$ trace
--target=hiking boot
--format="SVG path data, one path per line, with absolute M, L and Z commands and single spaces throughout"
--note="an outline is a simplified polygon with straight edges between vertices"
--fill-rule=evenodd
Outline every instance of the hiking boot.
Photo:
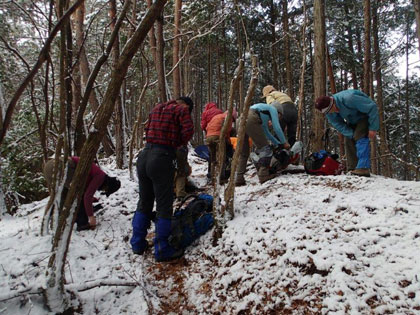
M 147 231 L 150 227 L 151 223 L 151 218 L 143 212 L 136 211 L 132 222 L 133 232 L 131 240 L 130 238 L 130 242 L 132 249 L 133 253 L 141 255 L 145 252 L 148 246 L 148 242 L 146 241 Z
M 158 218 L 156 225 L 156 235 L 154 243 L 155 253 L 155 258 L 157 262 L 161 262 L 170 261 L 177 259 L 183 256 L 184 252 L 183 248 L 176 249 L 169 244 L 168 239 L 171 234 L 171 219 Z
M 258 174 L 259 181 L 261 184 L 277 176 L 275 175 L 277 174 L 270 174 L 270 172 L 269 168 L 265 166 L 261 166 L 258 171 L 257 176 Z
M 246 185 L 246 182 L 243 175 L 237 175 L 235 182 L 235 186 L 237 186 L 237 187 Z
M 352 171 L 351 172 L 352 175 L 360 176 L 365 177 L 370 177 L 370 172 L 368 168 L 360 168 L 356 169 Z
M 143 255 L 150 247 L 149 243 L 146 240 L 146 244 L 143 248 L 139 249 L 135 249 L 134 246 L 132 250 L 133 254 L 139 255 Z

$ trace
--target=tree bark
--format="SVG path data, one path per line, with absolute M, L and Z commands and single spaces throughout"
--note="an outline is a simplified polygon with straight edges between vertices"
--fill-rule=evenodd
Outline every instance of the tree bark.
M 409 96 L 410 92 L 409 87 L 409 42 L 410 44 L 409 36 L 410 28 L 408 16 L 407 15 L 406 34 L 406 45 L 405 49 L 406 61 L 406 74 L 405 83 L 406 87 L 405 100 L 405 110 L 404 114 L 405 118 L 405 123 L 404 127 L 405 133 L 405 152 L 403 160 L 407 163 L 404 164 L 404 174 L 405 180 L 411 180 L 410 168 L 407 165 L 412 163 L 410 158 L 411 152 L 411 147 L 410 124 L 410 102 Z
M 64 208 L 60 215 L 60 219 L 55 234 L 49 262 L 47 270 L 47 284 L 46 293 L 47 303 L 51 310 L 56 313 L 61 313 L 69 308 L 69 302 L 64 289 L 64 268 L 73 225 L 76 217 L 76 206 L 75 199 L 80 200 L 84 191 L 85 185 L 90 168 L 94 159 L 101 140 L 104 135 L 111 116 L 114 109 L 114 105 L 122 83 L 126 75 L 129 66 L 135 54 L 144 40 L 157 17 L 160 15 L 167 0 L 156 0 L 146 14 L 134 33 L 125 46 L 120 57 L 118 65 L 112 72 L 110 82 L 104 96 L 104 102 L 99 110 L 90 133 L 83 147 L 79 162 L 77 165 L 73 179 L 64 204 Z
M 370 85 L 371 63 L 371 43 L 370 39 L 371 35 L 371 17 L 370 4 L 370 0 L 363 0 L 364 12 L 364 38 L 365 36 L 364 44 L 364 55 L 363 70 L 364 68 L 363 77 L 363 90 L 366 94 L 370 96 Z
M 234 96 L 236 91 L 238 90 L 239 82 L 241 79 L 244 65 L 244 61 L 240 59 L 239 64 L 234 73 L 230 86 L 228 104 L 228 114 L 220 132 L 217 154 L 218 153 L 215 163 L 212 167 L 214 169 L 212 181 L 213 185 L 213 198 L 216 202 L 213 203 L 213 214 L 215 218 L 215 230 L 219 231 L 215 234 L 217 238 L 220 237 L 225 227 L 226 221 L 234 217 L 234 210 L 233 206 L 234 196 L 234 190 L 233 188 L 227 195 L 228 187 L 225 192 L 225 197 L 228 197 L 230 206 L 226 206 L 220 205 L 219 199 L 220 191 L 220 178 L 223 170 L 222 165 L 224 164 L 226 153 L 226 136 L 229 124 L 231 120 L 233 109 Z M 232 187 L 234 188 L 234 173 L 231 170 L 231 175 L 229 181 L 233 183 Z M 230 218 L 226 218 L 226 209 L 228 211 Z
M 420 55 L 420 0 L 413 0 L 413 4 L 415 13 L 416 23 L 416 33 L 418 41 L 418 45 L 419 53 Z
M 303 13 L 304 17 L 301 34 L 302 34 L 301 40 L 302 44 L 301 50 L 302 54 L 302 59 L 300 76 L 299 83 L 299 89 L 298 96 L 299 94 L 298 113 L 297 129 L 296 134 L 297 140 L 301 141 L 303 137 L 302 132 L 302 116 L 304 108 L 305 90 L 305 79 L 306 65 L 307 47 L 306 36 L 307 16 L 306 5 L 305 0 L 303 2 Z
M 164 20 L 163 11 L 162 14 L 158 17 L 156 21 L 157 27 L 157 46 L 156 53 L 157 51 L 156 69 L 158 77 L 158 83 L 160 99 L 162 103 L 167 101 L 168 99 L 166 88 L 165 66 L 164 51 L 164 45 L 165 45 L 164 41 L 163 28 Z
M 277 21 L 278 14 L 274 3 L 274 0 L 270 0 L 270 21 L 271 43 L 271 57 L 272 67 L 273 79 L 272 83 L 274 87 L 279 88 L 279 75 L 277 59 L 278 59 L 278 50 L 277 37 L 276 32 L 275 25 Z
M 293 87 L 293 78 L 291 61 L 290 52 L 290 40 L 289 31 L 288 12 L 288 8 L 287 6 L 288 0 L 284 0 L 282 1 L 283 9 L 283 20 L 284 42 L 285 63 L 286 69 L 286 79 L 287 93 L 294 102 L 295 98 Z
M 182 0 L 174 0 L 174 28 L 173 51 L 173 66 L 175 67 L 173 73 L 173 95 L 175 99 L 181 96 L 180 68 L 179 63 L 178 65 L 179 60 L 180 42 L 179 36 L 180 32 L 180 27 L 182 4 Z
M 122 103 L 121 92 L 116 99 L 115 106 L 114 122 L 115 132 L 115 145 L 116 163 L 116 167 L 120 169 L 124 168 L 126 165 L 126 154 L 124 126 L 125 125 L 123 104 Z M 111 52 L 112 64 L 112 68 L 116 68 L 119 58 L 120 52 L 119 37 L 117 33 Z M 110 7 L 109 11 L 110 23 L 111 32 L 115 29 L 116 25 L 116 18 L 117 14 L 116 1 L 114 0 L 110 0 L 109 3 Z
M 326 42 L 325 19 L 325 0 L 314 0 L 314 43 L 315 47 L 314 56 L 314 100 L 320 96 L 326 95 Z M 312 151 L 318 151 L 323 149 L 322 139 L 324 132 L 324 116 L 313 107 L 313 119 L 312 123 L 311 146 Z
M 347 35 L 349 50 L 351 54 L 351 56 L 355 56 L 353 40 L 353 33 L 350 22 L 349 24 L 348 22 L 346 26 L 347 31 Z M 357 89 L 358 87 L 357 76 L 355 64 L 353 61 L 350 64 L 350 73 L 351 73 L 353 89 Z M 349 20 L 349 11 L 347 2 L 344 3 L 344 8 L 346 20 Z
M 372 14 L 372 25 L 373 41 L 375 61 L 376 94 L 376 102 L 378 106 L 379 114 L 380 127 L 379 131 L 380 141 L 380 151 L 381 161 L 383 165 L 383 175 L 387 177 L 392 177 L 392 172 L 390 160 L 388 156 L 389 148 L 388 148 L 386 127 L 385 122 L 385 112 L 383 99 L 382 78 L 382 69 L 380 49 L 379 45 L 378 26 L 378 9 L 380 4 L 380 0 L 376 0 L 373 7 Z
M 83 91 L 89 95 L 86 101 L 82 99 L 76 120 L 75 135 L 75 148 L 78 155 L 86 138 L 83 120 L 84 109 L 86 106 L 88 101 L 93 112 L 97 111 L 100 105 L 94 88 L 88 89 L 91 72 L 84 44 L 84 30 L 83 26 L 85 13 L 85 7 L 83 3 L 76 12 L 77 20 L 75 31 L 76 31 L 76 42 L 80 52 L 80 68 Z M 106 134 L 101 142 L 106 156 L 109 157 L 114 153 L 114 146 L 108 134 Z
M 338 93 L 337 92 L 337 91 L 335 79 L 331 60 L 329 52 L 327 47 L 327 54 L 326 52 L 327 58 L 327 67 L 330 85 L 330 89 L 332 94 Z M 344 141 L 344 136 L 340 133 L 338 133 L 339 147 L 339 151 L 340 157 L 342 160 L 345 154 Z

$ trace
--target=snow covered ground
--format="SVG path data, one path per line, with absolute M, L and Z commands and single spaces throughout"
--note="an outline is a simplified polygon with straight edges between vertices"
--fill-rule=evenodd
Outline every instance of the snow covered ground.
M 99 225 L 95 231 L 73 232 L 66 270 L 67 288 L 74 293 L 74 306 L 80 314 L 337 314 L 420 314 L 420 183 L 399 181 L 376 176 L 365 178 L 346 176 L 317 177 L 304 174 L 285 174 L 259 185 L 254 169 L 248 170 L 248 186 L 236 188 L 235 219 L 230 221 L 218 245 L 213 247 L 211 233 L 206 234 L 191 248 L 187 250 L 185 258 L 176 264 L 156 264 L 151 250 L 143 257 L 132 254 L 130 249 L 131 219 L 137 203 L 137 182 L 128 178 L 128 171 L 115 170 L 112 163 L 102 166 L 106 171 L 122 180 L 122 188 L 108 199 L 100 196 L 104 209 L 97 214 Z M 46 200 L 22 206 L 15 217 L 3 217 L 0 222 L 0 314 L 47 314 L 40 294 L 30 294 L 45 283 L 45 268 L 49 258 L 51 235 L 40 236 L 40 225 Z M 200 187 L 205 185 L 206 163 L 190 154 L 190 161 L 193 167 L 193 179 Z M 152 230 L 149 234 L 150 241 L 153 236 Z

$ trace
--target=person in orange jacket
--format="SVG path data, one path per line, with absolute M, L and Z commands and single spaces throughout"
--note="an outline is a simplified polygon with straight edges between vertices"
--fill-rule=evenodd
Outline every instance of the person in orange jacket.
M 213 177 L 214 167 L 215 166 L 211 167 L 211 161 L 215 161 L 217 158 L 217 150 L 219 143 L 220 133 L 227 116 L 228 112 L 226 112 L 214 116 L 208 124 L 206 130 L 206 138 L 205 142 L 209 149 L 210 156 L 209 161 L 211 178 Z M 233 153 L 232 147 L 230 143 L 230 135 L 232 128 L 232 123 L 236 120 L 237 116 L 236 110 L 233 110 L 232 117 L 227 129 L 225 141 L 226 145 L 226 158 L 232 157 Z M 225 160 L 222 166 L 220 181 L 222 182 L 226 181 L 227 177 L 226 170 L 227 164 L 227 160 Z

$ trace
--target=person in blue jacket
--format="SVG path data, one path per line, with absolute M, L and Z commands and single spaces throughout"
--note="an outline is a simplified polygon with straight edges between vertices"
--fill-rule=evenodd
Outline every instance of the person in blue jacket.
M 259 103 L 251 106 L 249 112 L 246 127 L 246 132 L 245 139 L 242 146 L 239 161 L 235 186 L 241 186 L 246 184 L 244 177 L 246 170 L 246 166 L 250 153 L 248 137 L 252 139 L 253 143 L 256 147 L 256 153 L 258 157 L 257 166 L 258 164 L 258 171 L 257 173 L 260 183 L 264 183 L 266 181 L 275 177 L 275 174 L 270 174 L 270 164 L 273 152 L 269 144 L 270 141 L 274 146 L 289 149 L 290 146 L 285 137 L 279 121 L 279 113 L 276 107 L 263 103 Z M 270 124 L 276 136 L 276 138 L 269 130 Z
M 347 160 L 347 169 L 354 175 L 370 177 L 370 139 L 374 139 L 379 128 L 379 121 L 377 104 L 364 93 L 358 90 L 350 90 L 342 91 L 331 96 L 324 96 L 318 97 L 315 103 L 315 108 L 325 115 L 330 123 L 342 134 L 345 136 L 345 145 Z

